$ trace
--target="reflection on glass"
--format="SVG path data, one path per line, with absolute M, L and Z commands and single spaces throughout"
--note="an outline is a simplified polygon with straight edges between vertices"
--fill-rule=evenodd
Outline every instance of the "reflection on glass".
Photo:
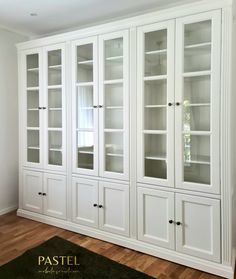
M 105 132 L 105 171 L 109 171 L 113 172 L 122 173 L 123 171 L 123 133 L 121 132 Z
M 145 81 L 145 88 L 144 86 L 145 94 L 145 107 L 150 107 L 160 105 L 166 105 L 167 103 L 167 90 L 166 79 L 162 79 L 164 80 L 157 80 Z
M 92 132 L 78 132 L 77 139 L 78 159 L 78 168 L 91 169 L 95 168 L 94 167 L 94 137 Z
M 26 68 L 27 74 L 26 72 L 27 82 L 27 87 L 38 87 L 39 85 L 39 61 L 38 54 L 29 54 L 31 55 L 27 55 L 26 60 L 27 70 Z
M 49 131 L 49 151 L 48 149 L 49 155 L 48 153 L 49 159 L 49 164 L 52 165 L 57 165 L 61 166 L 62 164 L 62 132 L 60 131 Z
M 82 45 L 77 47 L 77 82 L 92 82 L 93 80 L 93 45 L 91 44 L 85 44 L 87 45 Z
M 37 130 L 28 130 L 27 133 L 27 161 L 30 162 L 35 163 L 39 163 L 40 159 L 39 152 L 40 147 L 39 142 L 39 131 Z
M 61 77 L 62 72 L 61 63 L 61 50 L 60 49 L 58 50 L 49 51 L 48 54 L 48 84 L 49 86 L 56 85 L 61 85 L 62 81 L 62 75 Z

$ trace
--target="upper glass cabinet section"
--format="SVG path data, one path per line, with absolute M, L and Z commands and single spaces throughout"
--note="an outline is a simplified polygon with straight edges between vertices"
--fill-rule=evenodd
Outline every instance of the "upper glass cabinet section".
M 220 65 L 220 16 L 218 11 L 216 11 L 185 18 L 177 20 L 177 43 L 180 51 L 177 55 L 177 77 L 176 81 L 179 82 L 176 93 L 176 103 L 178 104 L 176 108 L 176 125 L 181 131 L 178 137 L 177 144 L 182 147 L 182 155 L 179 147 L 176 153 L 181 156 L 176 159 L 182 158 L 182 166 L 177 173 L 177 187 L 202 191 L 214 192 L 220 182 L 214 177 L 218 177 L 219 151 L 219 86 L 220 75 L 219 71 Z

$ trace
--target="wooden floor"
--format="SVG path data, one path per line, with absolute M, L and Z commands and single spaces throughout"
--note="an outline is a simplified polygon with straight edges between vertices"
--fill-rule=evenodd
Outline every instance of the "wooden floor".
M 82 246 L 92 251 L 100 254 L 113 260 L 154 277 L 154 278 L 165 279 L 181 278 L 182 279 L 218 279 L 222 277 L 215 276 L 193 269 L 167 261 L 144 254 L 106 242 L 82 235 L 44 224 L 16 216 L 16 212 L 11 213 L 0 216 L 0 265 L 4 264 L 20 255 L 27 250 L 40 244 L 51 237 L 56 235 Z

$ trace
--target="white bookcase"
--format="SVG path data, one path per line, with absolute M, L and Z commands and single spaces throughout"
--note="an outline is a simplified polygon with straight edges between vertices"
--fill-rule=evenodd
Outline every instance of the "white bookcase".
M 221 276 L 233 279 L 236 250 L 234 236 L 236 232 L 234 204 L 236 200 L 234 180 L 234 120 L 233 67 L 235 59 L 232 46 L 233 10 L 231 1 L 214 0 L 179 6 L 101 25 L 18 44 L 19 62 L 19 204 L 18 215 L 84 234 Z

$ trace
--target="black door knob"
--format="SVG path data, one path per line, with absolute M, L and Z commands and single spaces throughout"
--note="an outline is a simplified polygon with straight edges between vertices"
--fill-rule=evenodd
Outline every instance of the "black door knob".
M 38 192 L 38 195 L 42 195 L 42 192 Z
M 168 106 L 172 106 L 173 104 L 172 103 L 168 103 Z
M 180 102 L 176 102 L 176 105 L 179 106 L 180 104 Z
M 93 204 L 94 208 L 95 207 L 99 206 L 97 204 Z
M 172 224 L 173 222 L 173 220 L 169 220 L 169 223 Z
M 99 205 L 99 208 L 103 208 L 103 206 L 101 205 Z
M 176 225 L 179 225 L 177 226 L 181 225 L 181 222 L 177 221 L 179 222 L 176 222 Z
M 41 194 L 44 196 L 46 196 L 46 193 Z

